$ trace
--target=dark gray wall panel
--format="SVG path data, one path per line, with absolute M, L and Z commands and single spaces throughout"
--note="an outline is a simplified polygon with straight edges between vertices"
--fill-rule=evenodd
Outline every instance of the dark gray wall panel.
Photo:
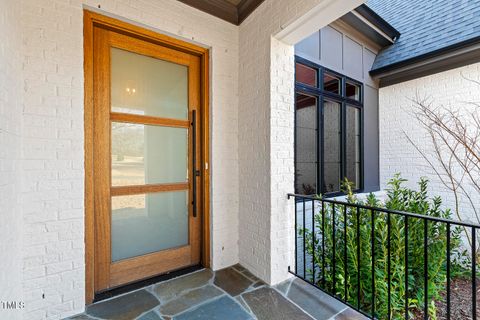
M 321 52 L 320 59 L 325 67 L 338 70 L 342 70 L 343 68 L 342 58 L 343 44 L 343 35 L 338 31 L 328 26 L 320 30 L 320 35 L 321 43 L 320 48 Z
M 379 87 L 378 86 L 372 79 L 369 73 L 370 69 L 371 70 L 376 57 L 376 54 L 366 48 L 364 48 L 363 53 L 363 78 L 365 79 L 365 83 L 367 83 L 375 87 Z
M 360 44 L 346 36 L 344 36 L 343 57 L 344 73 L 351 77 L 359 80 L 363 80 L 364 75 L 363 74 L 363 48 Z
M 319 63 L 320 57 L 320 36 L 318 32 L 316 32 L 310 36 L 306 38 L 295 46 L 295 50 L 296 54 L 300 54 L 303 58 Z

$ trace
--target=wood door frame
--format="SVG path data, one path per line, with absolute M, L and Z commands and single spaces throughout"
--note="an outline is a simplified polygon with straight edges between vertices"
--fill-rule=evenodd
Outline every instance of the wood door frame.
M 95 295 L 94 279 L 95 253 L 94 186 L 94 153 L 93 148 L 94 126 L 93 118 L 94 108 L 93 100 L 94 94 L 93 46 L 94 42 L 93 35 L 94 27 L 100 27 L 127 35 L 200 57 L 201 61 L 201 105 L 197 107 L 201 110 L 200 115 L 202 150 L 201 155 L 201 182 L 199 186 L 202 198 L 202 228 L 201 261 L 203 266 L 210 267 L 210 179 L 209 169 L 210 157 L 209 90 L 209 50 L 205 48 L 168 36 L 113 18 L 96 13 L 88 10 L 84 10 L 84 132 L 85 164 L 85 288 L 85 296 L 86 304 L 92 303 Z

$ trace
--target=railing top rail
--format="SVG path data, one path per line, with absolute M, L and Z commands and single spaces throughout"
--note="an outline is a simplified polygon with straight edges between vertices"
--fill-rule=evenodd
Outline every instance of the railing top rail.
M 317 196 L 312 196 L 304 195 L 289 193 L 288 196 L 289 200 L 292 197 L 296 198 L 300 198 L 324 202 L 335 204 L 339 204 L 345 206 L 358 208 L 362 209 L 371 210 L 378 212 L 388 213 L 415 218 L 423 219 L 431 221 L 436 222 L 446 223 L 459 226 L 480 229 L 480 224 L 459 221 L 430 216 L 407 212 L 403 211 L 386 209 L 386 208 L 375 207 L 341 201 L 331 199 L 321 198 Z

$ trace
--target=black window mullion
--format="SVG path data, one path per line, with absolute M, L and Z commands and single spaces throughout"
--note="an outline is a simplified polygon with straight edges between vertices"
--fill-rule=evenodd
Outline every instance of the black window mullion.
M 364 126 L 364 109 L 363 107 L 358 109 L 360 109 L 360 168 L 359 187 L 362 191 L 364 188 Z M 362 94 L 361 98 L 363 103 L 363 88 L 362 86 L 361 94 Z
M 346 134 L 347 130 L 346 129 L 346 118 L 347 114 L 346 107 L 347 109 L 346 101 L 344 100 L 342 101 L 341 122 L 341 175 L 340 188 L 346 176 L 346 145 L 347 141 Z M 342 97 L 344 97 L 345 99 L 346 93 L 346 81 L 345 77 L 342 77 Z
M 364 142 L 365 144 L 364 137 L 364 130 L 365 126 L 364 125 L 365 121 L 364 100 L 365 94 L 363 85 L 361 85 L 360 94 L 361 92 L 360 99 L 361 104 L 360 113 L 360 128 L 361 132 L 360 143 L 360 187 L 363 191 L 365 187 L 364 182 L 365 177 L 364 166 L 364 155 L 365 157 L 364 150 Z
M 323 140 L 324 134 L 324 123 L 323 119 L 324 115 L 323 108 L 324 99 L 323 96 L 319 96 L 317 110 L 317 129 L 318 127 L 317 134 L 317 193 L 324 195 L 325 192 L 324 187 L 324 138 Z
M 363 85 L 361 85 L 360 94 L 360 101 L 361 105 L 360 110 L 360 136 L 361 134 L 360 141 L 360 181 L 359 186 L 362 191 L 365 187 L 364 183 L 365 179 L 365 168 L 364 163 L 365 163 L 364 159 L 365 155 L 364 151 L 365 149 L 364 132 L 365 124 L 364 126 L 365 121 L 364 100 L 365 94 Z
M 342 101 L 341 108 L 341 140 L 341 144 L 340 148 L 341 152 L 341 162 L 340 167 L 341 165 L 340 190 L 341 188 L 342 182 L 343 182 L 346 176 L 346 123 L 346 118 L 347 114 L 346 109 L 346 103 Z
M 316 192 L 323 195 L 326 193 L 325 184 L 325 154 L 324 149 L 325 145 L 324 108 L 325 99 L 338 102 L 341 108 L 340 115 L 340 179 L 341 177 L 340 186 L 346 176 L 347 172 L 347 113 L 349 107 L 357 107 L 360 111 L 360 167 L 359 188 L 364 189 L 364 112 L 363 108 L 364 98 L 364 87 L 362 83 L 323 67 L 300 57 L 296 57 L 296 62 L 303 64 L 311 68 L 317 69 L 318 82 L 317 80 L 318 87 L 311 87 L 301 83 L 295 82 L 295 92 L 301 92 L 312 95 L 317 97 L 316 137 L 317 139 L 316 144 L 317 148 L 316 157 L 316 166 L 317 176 L 315 180 L 317 184 Z M 325 72 L 338 76 L 341 80 L 340 89 L 341 91 L 339 95 L 324 90 L 324 76 Z M 346 97 L 346 85 L 347 81 L 357 84 L 360 88 L 360 96 L 358 101 L 350 99 Z M 295 120 L 295 134 L 294 143 L 297 144 L 296 117 Z M 337 195 L 341 194 L 340 189 L 338 192 L 330 193 Z M 297 156 L 295 153 L 294 160 L 296 165 Z
M 296 97 L 298 92 L 296 87 L 295 86 L 294 99 L 294 147 L 293 145 L 294 151 L 294 188 L 295 192 L 298 192 L 297 187 L 297 179 L 298 181 L 297 174 L 297 165 L 298 167 L 297 158 L 298 158 L 297 153 L 297 102 L 296 104 L 297 97 Z
M 356 100 L 352 100 L 352 99 L 345 98 L 344 100 L 348 103 L 347 104 L 359 107 L 362 107 L 363 105 L 362 103 Z
M 317 116 L 317 123 L 319 129 L 317 133 L 317 165 L 318 165 L 317 178 L 318 183 L 317 188 L 317 192 L 323 195 L 325 193 L 324 186 L 324 138 L 323 140 L 324 134 L 324 109 L 323 111 L 324 98 L 322 94 L 319 97 L 319 102 Z M 324 69 L 319 67 L 319 79 L 318 84 L 319 88 L 323 88 L 324 84 Z

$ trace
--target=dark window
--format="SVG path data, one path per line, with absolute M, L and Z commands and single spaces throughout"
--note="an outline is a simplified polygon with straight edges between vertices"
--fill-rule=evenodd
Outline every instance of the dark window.
M 361 163 L 361 156 L 360 152 L 361 144 L 361 109 L 359 108 L 348 105 L 346 109 L 346 131 L 345 135 L 346 159 L 346 164 L 345 166 L 347 179 L 352 182 L 355 189 L 360 189 Z
M 301 191 L 304 194 L 314 194 L 316 190 L 317 170 L 317 129 L 316 125 L 317 107 L 317 97 L 305 94 L 297 93 L 296 96 L 296 133 L 298 137 L 297 142 L 295 145 L 295 154 L 297 155 L 295 172 L 296 178 L 296 189 Z
M 341 89 L 341 78 L 327 72 L 324 72 L 323 81 L 323 87 L 324 91 L 330 92 L 335 94 L 340 95 Z
M 353 100 L 360 101 L 360 93 L 361 89 L 360 85 L 352 83 L 353 82 L 347 81 L 346 82 L 346 97 Z
M 295 135 L 295 192 L 301 194 L 337 194 L 341 192 L 342 181 L 346 178 L 352 183 L 355 190 L 362 190 L 362 114 L 363 110 L 362 97 L 362 84 L 297 56 L 296 60 Z
M 335 192 L 340 190 L 340 184 L 342 176 L 341 171 L 341 148 L 342 146 L 341 141 L 342 137 L 341 112 L 341 103 L 336 102 L 325 99 L 323 102 L 323 155 L 324 153 L 323 166 L 324 178 L 323 193 Z
M 296 66 L 296 81 L 310 86 L 317 86 L 317 70 L 314 69 L 309 67 L 302 64 L 297 63 Z

